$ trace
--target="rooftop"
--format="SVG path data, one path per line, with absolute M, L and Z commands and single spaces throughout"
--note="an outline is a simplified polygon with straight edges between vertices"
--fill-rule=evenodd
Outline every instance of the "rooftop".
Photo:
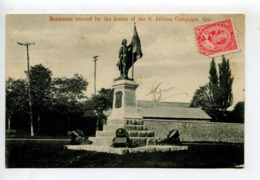
M 159 102 L 138 100 L 137 103 L 138 113 L 145 119 L 169 119 L 190 120 L 209 120 L 212 118 L 211 117 L 207 115 L 204 111 L 199 108 L 191 108 L 189 107 L 190 103 L 172 102 Z M 109 111 L 105 112 L 105 113 L 108 117 L 111 113 L 110 109 Z

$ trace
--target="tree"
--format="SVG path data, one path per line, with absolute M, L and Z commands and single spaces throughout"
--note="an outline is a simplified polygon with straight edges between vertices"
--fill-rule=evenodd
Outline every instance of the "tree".
M 64 78 L 66 77 L 60 78 L 54 78 L 52 82 L 52 90 L 53 108 L 54 108 L 61 113 L 65 114 L 67 117 L 67 130 L 71 130 L 71 114 L 75 111 L 77 111 L 77 105 L 79 100 L 86 98 L 85 94 L 84 96 L 84 92 L 85 90 L 86 92 L 88 83 L 86 79 L 82 76 L 77 74 L 75 74 L 73 78 Z
M 232 77 L 231 76 L 231 71 L 229 63 L 229 59 L 226 60 L 224 54 L 222 57 L 222 63 L 218 65 L 219 67 L 219 94 L 220 94 L 219 108 L 225 112 L 229 106 L 230 107 L 232 105 L 233 101 L 232 86 L 234 78 Z
M 244 123 L 244 102 L 238 102 L 235 106 L 232 112 L 231 111 L 232 122 L 239 123 Z
M 190 107 L 200 107 L 204 110 L 209 109 L 207 108 L 211 108 L 212 104 L 211 106 L 211 99 L 209 85 L 207 84 L 204 85 L 199 87 L 200 88 L 196 90 L 193 97 L 191 102 Z
M 85 135 L 90 136 L 91 136 L 95 135 L 97 127 L 97 121 L 98 117 L 96 112 L 93 107 L 93 104 L 91 99 L 88 99 L 88 100 L 80 102 L 78 109 L 81 115 L 82 114 L 81 118 L 77 118 L 77 119 L 73 121 L 77 124 L 74 124 L 74 128 L 78 129 L 83 130 Z
M 219 98 L 219 84 L 217 71 L 216 67 L 215 60 L 213 57 L 212 60 L 210 64 L 209 79 L 209 88 L 210 96 L 211 106 L 215 108 L 219 107 L 218 106 Z
M 222 63 L 218 64 L 219 68 L 219 77 L 218 75 L 214 58 L 212 58 L 212 60 L 210 64 L 209 77 L 209 83 L 203 86 L 199 86 L 201 87 L 195 91 L 190 107 L 201 107 L 205 112 L 211 116 L 213 121 L 226 121 L 228 116 L 227 108 L 232 105 L 233 100 L 232 91 L 232 87 L 233 79 L 231 76 L 231 70 L 229 64 L 229 60 L 226 60 L 224 56 L 222 56 Z
M 24 114 L 29 115 L 28 113 L 29 109 L 28 108 L 29 103 L 28 100 L 28 94 L 27 92 L 28 84 L 25 80 L 21 79 L 15 80 L 11 78 L 7 78 L 9 79 L 6 82 L 6 116 L 8 129 L 11 129 L 11 127 L 16 127 L 24 126 L 24 124 L 19 122 L 13 123 L 11 125 L 11 121 L 12 119 L 16 121 L 16 120 L 17 119 L 13 118 L 19 114 Z M 22 118 L 23 117 L 20 117 L 19 121 L 23 121 Z
M 108 108 L 112 108 L 113 104 L 113 97 L 114 89 L 109 89 L 111 88 L 105 89 L 107 88 L 102 88 L 100 89 L 102 90 L 98 91 L 99 95 L 100 95 L 106 98 L 106 103 L 107 101 L 106 108 L 107 108 L 106 111 Z
M 104 115 L 104 111 L 109 110 L 107 109 L 112 108 L 113 102 L 113 89 L 108 89 L 102 88 L 98 93 L 98 94 L 93 96 L 92 95 L 91 102 L 93 109 L 97 116 L 97 130 L 102 130 L 102 125 L 106 123 L 106 116 Z
M 50 105 L 51 83 L 52 78 L 51 80 L 52 73 L 49 69 L 45 68 L 42 64 L 41 64 L 31 67 L 30 73 L 31 93 L 32 100 L 32 104 L 34 111 L 33 111 L 36 115 L 37 117 L 38 133 L 40 132 L 41 114 L 45 110 L 46 112 L 46 108 Z
M 209 84 L 205 84 L 205 85 L 199 87 L 195 92 L 191 102 L 190 107 L 194 107 L 198 108 L 199 107 L 209 115 L 212 119 L 212 121 L 218 121 L 218 113 L 216 109 L 214 108 L 214 104 L 212 104 L 212 95 L 210 91 Z

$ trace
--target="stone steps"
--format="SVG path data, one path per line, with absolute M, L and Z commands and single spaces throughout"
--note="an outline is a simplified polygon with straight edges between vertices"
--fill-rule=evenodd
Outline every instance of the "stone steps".
M 123 120 L 117 119 L 112 119 L 114 120 L 109 120 L 107 121 L 107 125 L 143 125 L 144 123 L 142 119 L 127 119 Z
M 108 146 L 112 145 L 112 141 L 115 136 L 115 131 L 119 128 L 123 128 L 127 129 L 128 137 L 134 145 L 138 146 L 153 145 L 157 145 L 161 138 L 155 137 L 154 131 L 148 130 L 147 126 L 143 126 L 143 120 L 141 119 L 134 119 L 128 118 L 124 120 L 115 119 L 109 120 L 107 122 L 108 124 L 103 127 L 103 131 L 97 131 L 96 133 L 96 137 L 89 138 L 92 142 L 93 140 L 93 145 L 108 145 Z
M 128 130 L 139 130 L 137 131 L 146 130 L 148 129 L 147 126 L 143 125 L 125 125 L 125 129 Z
M 155 135 L 156 134 L 152 131 L 148 130 L 144 131 L 128 131 L 128 136 L 131 137 L 154 137 Z
M 158 137 L 129 137 L 130 140 L 135 144 L 139 146 L 150 145 L 157 145 L 158 143 L 161 139 Z M 115 136 L 97 136 L 95 137 L 90 137 L 89 140 L 93 141 L 93 145 L 112 145 L 112 141 L 114 137 Z
M 141 125 L 125 125 L 121 124 L 123 125 L 104 125 L 103 128 L 104 131 L 108 130 L 109 132 L 109 130 L 114 131 L 119 128 L 124 128 L 129 131 L 140 130 L 147 130 L 147 126 Z
M 144 123 L 142 119 L 126 119 L 125 122 L 126 125 L 143 125 Z
M 134 130 L 136 131 L 127 131 L 129 137 L 154 137 L 154 132 L 149 130 L 144 130 L 138 131 Z M 103 131 L 96 131 L 96 135 L 97 137 L 100 136 L 111 136 L 115 137 L 115 131 L 107 130 Z

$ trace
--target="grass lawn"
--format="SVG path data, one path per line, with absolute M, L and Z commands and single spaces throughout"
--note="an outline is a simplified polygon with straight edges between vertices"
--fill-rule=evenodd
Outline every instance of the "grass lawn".
M 92 152 L 67 150 L 63 149 L 63 145 L 67 144 L 70 142 L 48 141 L 14 141 L 6 141 L 6 167 L 9 168 L 81 168 L 93 168 L 116 167 L 125 167 L 139 168 L 143 167 L 160 168 L 231 168 L 244 163 L 244 144 L 189 144 L 189 150 L 187 151 L 171 152 L 143 153 L 120 155 Z

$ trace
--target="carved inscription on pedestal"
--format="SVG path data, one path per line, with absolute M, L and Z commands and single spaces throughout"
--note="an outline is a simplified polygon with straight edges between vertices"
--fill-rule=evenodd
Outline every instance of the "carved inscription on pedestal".
M 124 94 L 120 91 L 117 91 L 115 94 L 115 108 L 120 108 L 122 105 L 122 94 Z

